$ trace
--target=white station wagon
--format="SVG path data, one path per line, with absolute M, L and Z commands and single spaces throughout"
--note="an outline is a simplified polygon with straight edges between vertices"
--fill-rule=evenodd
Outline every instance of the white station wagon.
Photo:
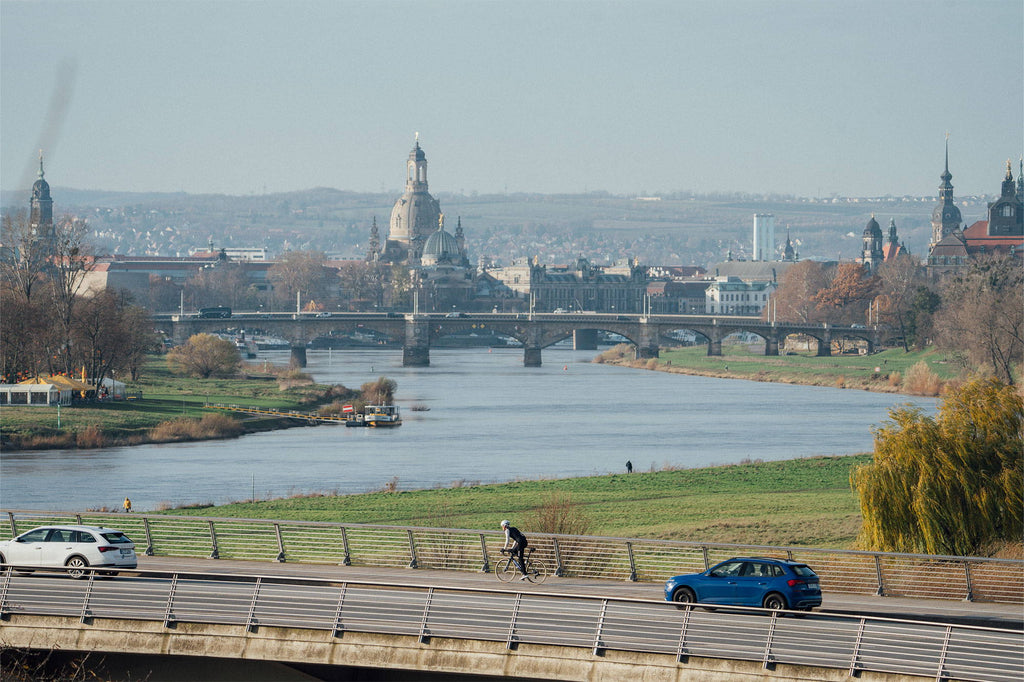
M 47 526 L 36 528 L 7 541 L 0 542 L 0 562 L 18 567 L 27 572 L 34 566 L 45 567 L 67 567 L 69 575 L 74 578 L 81 578 L 88 574 L 85 568 L 96 567 L 131 570 L 138 566 L 133 542 L 120 531 L 108 528 L 79 525 L 63 526 Z M 116 571 L 103 571 L 104 575 L 116 575 Z

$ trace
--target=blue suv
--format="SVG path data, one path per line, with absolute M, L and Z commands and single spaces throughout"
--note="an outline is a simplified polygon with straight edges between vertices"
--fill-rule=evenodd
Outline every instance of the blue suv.
M 813 570 L 805 564 L 787 560 L 757 557 L 740 557 L 726 560 L 701 573 L 681 575 L 670 578 L 665 585 L 665 600 L 683 604 L 694 603 L 761 607 L 774 610 L 810 610 L 822 603 L 819 579 Z

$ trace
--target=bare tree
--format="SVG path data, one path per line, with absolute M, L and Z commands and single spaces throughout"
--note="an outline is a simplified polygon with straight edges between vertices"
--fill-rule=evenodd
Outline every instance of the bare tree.
M 286 305 L 297 299 L 304 301 L 321 301 L 331 294 L 328 283 L 336 280 L 327 278 L 328 271 L 325 267 L 325 258 L 323 252 L 309 251 L 293 251 L 284 254 L 268 271 L 268 279 L 273 283 L 277 298 Z
M 909 351 L 909 344 L 912 340 L 908 325 L 910 321 L 918 287 L 923 286 L 925 281 L 924 273 L 919 259 L 911 255 L 904 255 L 883 263 L 878 267 L 877 272 L 880 293 L 874 302 L 883 321 L 897 329 L 905 351 Z
M 31 300 L 34 289 L 43 279 L 49 253 L 48 245 L 36 228 L 32 227 L 24 210 L 4 215 L 0 224 L 0 242 L 5 248 L 5 252 L 0 260 L 0 275 L 5 286 L 18 293 L 27 301 Z
M 966 367 L 991 370 L 1002 382 L 1013 385 L 1015 368 L 1019 370 L 1024 360 L 1024 268 L 1017 258 L 1006 256 L 989 256 L 977 259 L 963 271 L 951 275 L 944 280 L 941 293 L 943 307 L 936 314 L 937 345 L 956 353 Z
M 343 265 L 339 270 L 338 275 L 340 282 L 343 296 L 348 299 L 350 307 L 354 309 L 365 309 L 371 306 L 383 306 L 384 286 L 388 273 L 388 269 L 386 265 L 375 262 L 354 261 Z
M 807 260 L 800 262 L 786 270 L 780 279 L 778 288 L 772 295 L 773 306 L 766 307 L 763 315 L 767 316 L 772 307 L 778 321 L 808 323 L 820 321 L 822 314 L 813 298 L 826 284 L 825 266 L 819 262 Z
M 58 325 L 55 331 L 57 337 L 51 349 L 58 369 L 69 373 L 73 371 L 72 350 L 72 329 L 74 310 L 86 274 L 95 265 L 86 241 L 87 223 L 67 215 L 53 226 L 47 269 L 53 316 Z

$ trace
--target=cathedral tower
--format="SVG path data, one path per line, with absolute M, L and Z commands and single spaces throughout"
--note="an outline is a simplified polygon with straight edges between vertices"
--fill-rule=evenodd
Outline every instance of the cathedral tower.
M 427 178 L 427 161 L 424 153 L 419 144 L 417 134 L 414 146 L 409 155 L 407 163 L 407 179 L 405 192 L 396 202 L 392 211 L 384 259 L 393 262 L 404 262 L 410 265 L 419 265 L 426 240 L 436 229 L 440 215 L 440 203 L 429 194 Z
M 33 185 L 30 203 L 30 225 L 34 228 L 40 228 L 40 232 L 47 232 L 52 231 L 53 221 L 53 203 L 50 193 L 50 187 L 44 178 L 43 159 L 42 152 L 40 150 L 38 178 Z
M 960 210 L 955 204 L 953 198 L 953 187 L 951 183 L 952 176 L 949 171 L 948 154 L 948 137 L 947 135 L 945 155 L 945 169 L 940 177 L 942 181 L 939 187 L 939 201 L 932 213 L 932 236 L 930 248 L 932 248 L 946 237 L 960 231 L 962 220 Z

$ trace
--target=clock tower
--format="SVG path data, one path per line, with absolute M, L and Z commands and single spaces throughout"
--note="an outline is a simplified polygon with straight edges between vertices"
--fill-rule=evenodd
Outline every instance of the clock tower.
M 962 220 L 960 210 L 955 204 L 953 198 L 953 186 L 951 182 L 952 176 L 949 171 L 948 154 L 948 136 L 947 134 L 945 156 L 945 169 L 940 177 L 942 181 L 939 187 L 939 202 L 934 209 L 932 215 L 932 236 L 930 244 L 930 250 L 947 236 L 960 232 Z

